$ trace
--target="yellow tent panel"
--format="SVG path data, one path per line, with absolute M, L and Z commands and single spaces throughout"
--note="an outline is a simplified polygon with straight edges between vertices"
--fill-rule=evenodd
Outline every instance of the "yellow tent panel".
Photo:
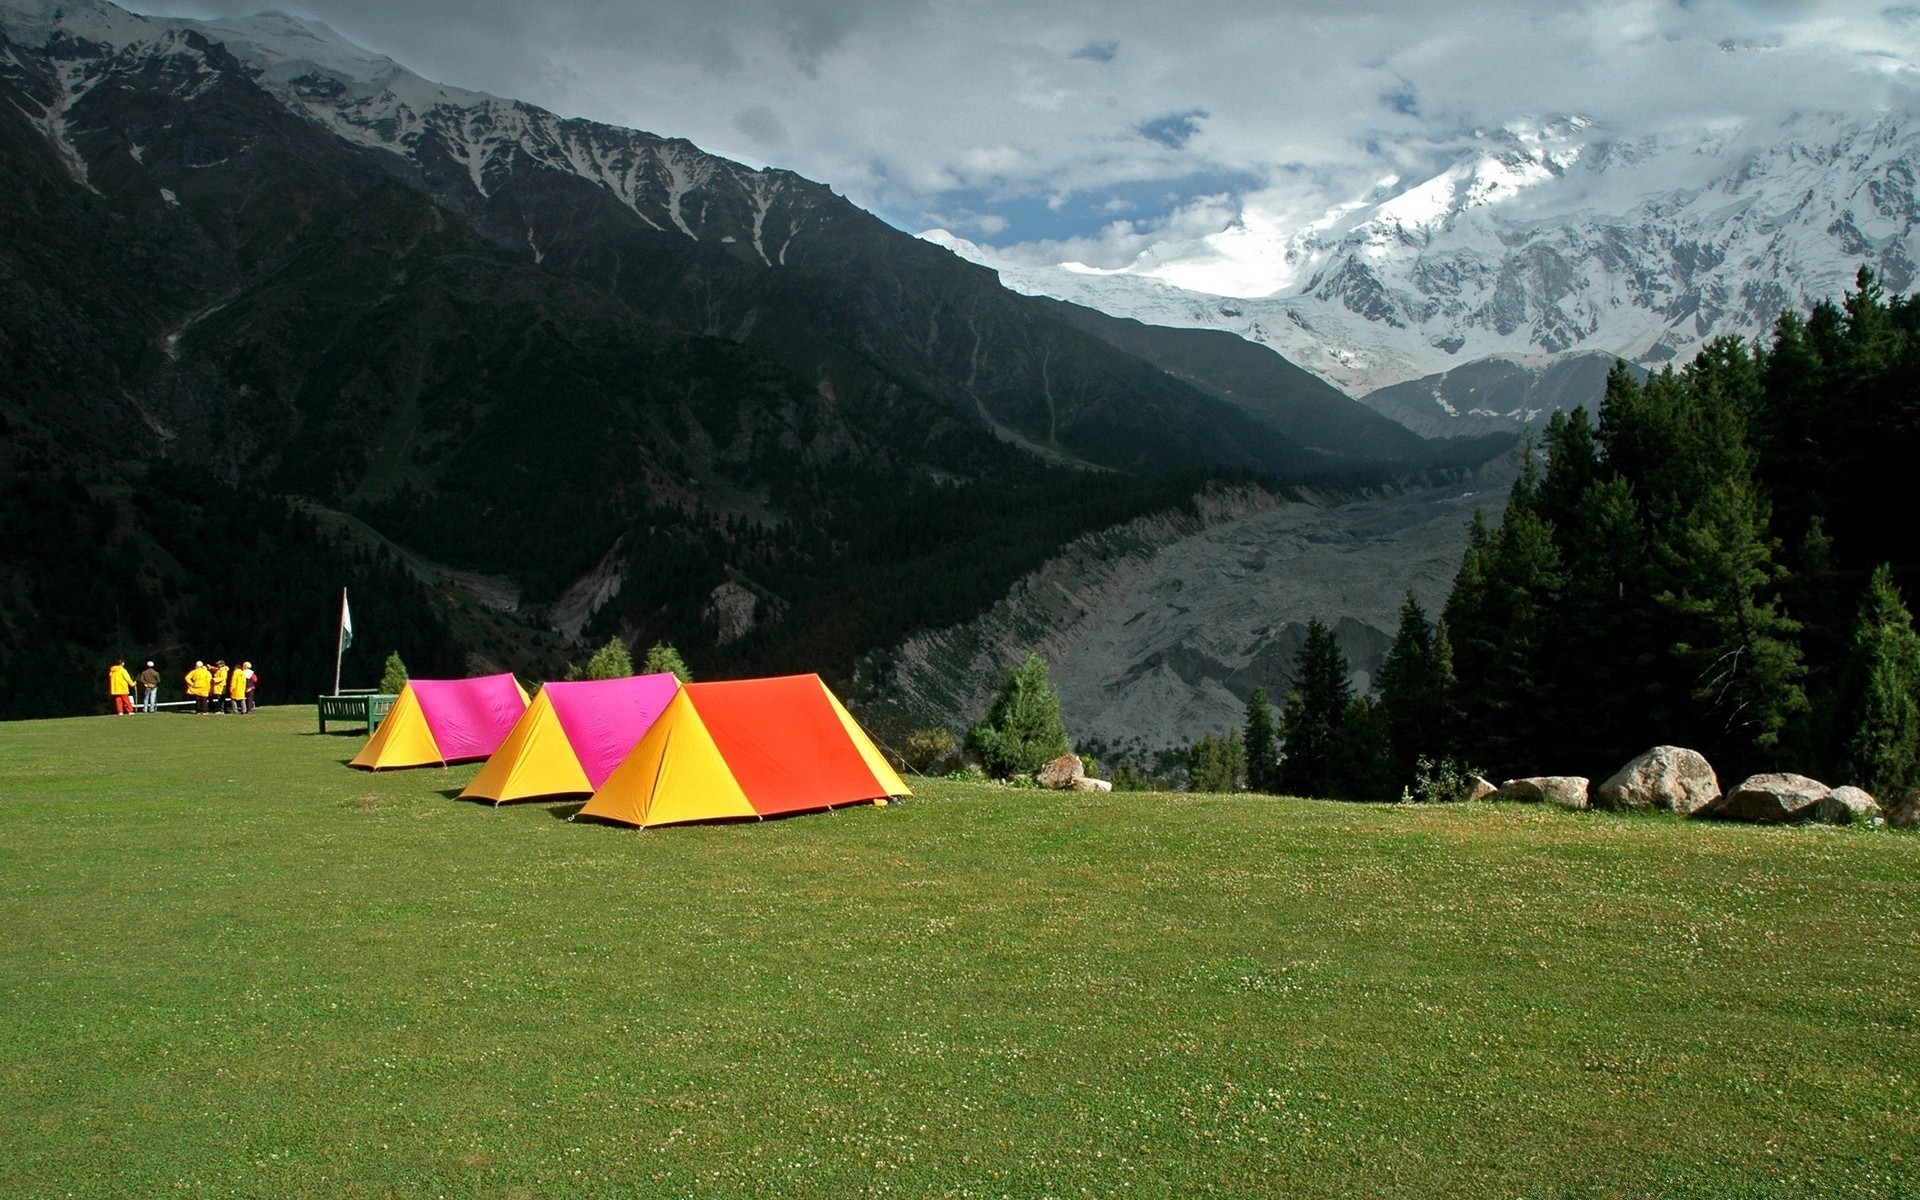
M 858 752 L 886 796 L 911 796 L 911 792 L 857 722 L 832 692 L 822 682 L 821 689 Z
M 535 696 L 530 707 L 505 740 L 461 794 L 461 799 L 483 799 L 498 804 L 532 797 L 589 793 L 593 789 L 558 717 L 548 692 L 544 688 Z
M 351 765 L 373 770 L 441 763 L 441 754 L 426 720 L 417 695 L 412 686 L 403 689 L 385 718 L 363 748 L 351 761 Z
M 641 826 L 759 815 L 741 788 L 685 689 L 673 697 L 647 734 L 577 814 Z

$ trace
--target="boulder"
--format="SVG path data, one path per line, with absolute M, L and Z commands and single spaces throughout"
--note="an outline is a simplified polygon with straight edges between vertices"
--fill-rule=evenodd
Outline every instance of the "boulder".
M 1072 788 L 1077 791 L 1106 793 L 1113 791 L 1113 784 L 1109 781 L 1082 776 L 1073 781 Z
M 1463 799 L 1470 801 L 1476 801 L 1485 799 L 1495 794 L 1499 789 L 1490 781 L 1479 775 L 1471 775 L 1469 781 L 1469 785 Z
M 1589 779 L 1582 777 L 1530 777 L 1506 781 L 1485 799 L 1498 801 L 1549 802 L 1571 809 L 1583 809 L 1588 807 Z
M 1871 821 L 1882 816 L 1882 809 L 1874 797 L 1862 789 L 1851 786 L 1843 786 L 1834 789 L 1818 803 L 1814 819 L 1828 824 L 1843 825 Z
M 1594 806 L 1612 809 L 1664 809 L 1691 816 L 1711 805 L 1723 795 L 1717 776 L 1707 759 L 1695 751 L 1674 746 L 1657 746 L 1633 759 L 1594 790 Z
M 1044 788 L 1062 790 L 1074 788 L 1076 779 L 1086 778 L 1081 758 L 1070 753 L 1055 759 L 1036 772 L 1036 781 Z
M 1920 827 L 1920 789 L 1910 790 L 1895 798 L 1885 807 L 1885 822 L 1890 827 L 1908 828 Z
M 1826 785 L 1807 777 L 1790 773 L 1762 773 L 1750 777 L 1726 794 L 1712 814 L 1725 819 L 1767 823 L 1790 823 L 1807 821 L 1814 818 L 1821 803 L 1832 791 Z

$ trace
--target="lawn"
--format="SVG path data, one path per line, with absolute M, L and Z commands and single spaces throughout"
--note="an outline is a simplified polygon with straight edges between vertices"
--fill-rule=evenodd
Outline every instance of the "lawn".
M 370 776 L 344 766 L 360 739 L 314 734 L 310 709 L 286 707 L 243 718 L 97 718 L 0 726 L 0 1196 L 637 1196 L 1920 1196 L 1920 836 L 1874 829 L 1771 829 L 1505 806 L 1375 807 L 1249 797 L 1045 794 L 922 781 L 908 802 L 772 822 L 636 831 L 562 820 L 571 806 L 488 808 L 452 799 L 476 766 Z

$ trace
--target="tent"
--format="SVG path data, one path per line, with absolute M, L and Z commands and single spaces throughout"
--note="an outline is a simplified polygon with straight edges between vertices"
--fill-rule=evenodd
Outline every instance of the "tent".
M 539 692 L 476 777 L 461 793 L 461 798 L 489 800 L 496 804 L 535 797 L 590 793 L 599 787 L 641 739 L 679 689 L 679 682 L 671 672 L 612 679 L 547 683 Z
M 911 794 L 874 745 L 816 674 L 776 678 L 688 684 L 673 698 L 645 736 L 577 814 L 644 827 L 690 821 L 775 816 Z
M 459 680 L 409 680 L 382 723 L 350 765 L 376 770 L 450 763 L 485 758 L 493 753 L 528 706 L 528 698 L 511 673 Z

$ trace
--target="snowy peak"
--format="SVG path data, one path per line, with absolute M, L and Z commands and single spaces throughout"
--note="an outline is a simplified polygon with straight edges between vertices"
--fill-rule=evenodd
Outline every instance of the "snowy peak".
M 1159 248 L 1120 272 L 1010 266 L 975 247 L 954 247 L 998 268 L 1009 285 L 1158 324 L 1225 328 L 1262 343 L 1357 394 L 1450 370 L 1470 361 L 1596 351 L 1652 367 L 1689 356 L 1713 336 L 1762 334 L 1782 310 L 1841 294 L 1863 264 L 1874 268 L 1892 291 L 1920 283 L 1920 122 L 1902 110 L 1864 119 L 1810 112 L 1773 127 L 1737 126 L 1692 133 L 1628 137 L 1585 118 L 1569 117 L 1479 134 L 1426 179 L 1384 181 L 1376 194 L 1297 229 L 1259 229 L 1250 221 L 1195 243 Z M 1235 281 L 1231 298 L 1208 292 L 1221 280 Z

